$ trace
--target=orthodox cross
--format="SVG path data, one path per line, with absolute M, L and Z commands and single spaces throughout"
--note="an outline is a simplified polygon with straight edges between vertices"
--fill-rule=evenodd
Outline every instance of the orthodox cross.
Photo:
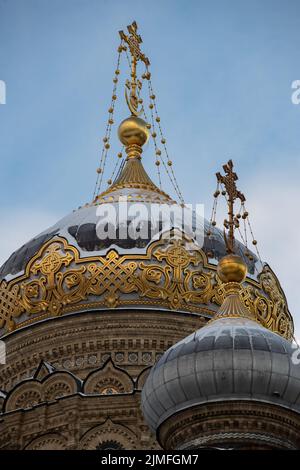
M 138 103 L 138 99 L 136 91 L 137 85 L 137 64 L 140 59 L 146 66 L 146 67 L 150 65 L 149 59 L 142 53 L 140 49 L 140 45 L 142 42 L 141 36 L 137 32 L 138 27 L 136 22 L 134 21 L 131 25 L 127 26 L 129 36 L 124 33 L 124 31 L 119 31 L 120 36 L 123 41 L 128 45 L 130 51 L 131 57 L 131 82 L 130 86 L 131 90 L 130 95 L 130 99 L 128 100 L 127 94 L 125 89 L 127 103 L 132 114 L 136 116 L 141 113 L 137 113 Z
M 242 204 L 245 200 L 245 196 L 237 189 L 236 182 L 238 178 L 237 174 L 233 170 L 233 163 L 230 159 L 227 164 L 223 165 L 223 169 L 225 173 L 224 177 L 218 172 L 216 175 L 218 182 L 224 185 L 227 197 L 228 211 L 228 221 L 226 218 L 224 221 L 224 237 L 228 253 L 234 253 L 234 232 L 235 228 L 239 226 L 238 220 L 234 211 L 234 203 L 238 198 Z M 225 227 L 228 231 L 227 236 L 225 231 Z
M 156 251 L 155 256 L 158 261 L 165 260 L 168 264 L 172 266 L 173 270 L 174 289 L 177 289 L 177 287 L 182 285 L 182 274 L 184 270 L 189 264 L 198 265 L 200 261 L 198 252 L 192 255 L 184 248 L 182 240 L 174 240 L 171 246 L 165 251 L 160 249 Z

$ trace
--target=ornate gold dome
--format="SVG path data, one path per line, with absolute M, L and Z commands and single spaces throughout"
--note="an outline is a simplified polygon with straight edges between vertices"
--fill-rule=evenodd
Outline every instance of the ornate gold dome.
M 0 336 L 6 347 L 6 363 L 0 373 L 0 405 L 1 419 L 0 448 L 11 449 L 111 449 L 111 439 L 120 449 L 158 448 L 156 440 L 147 430 L 140 411 L 140 394 L 150 369 L 170 346 L 195 330 L 204 327 L 215 314 L 239 314 L 247 307 L 257 321 L 288 339 L 292 337 L 293 323 L 284 294 L 274 273 L 267 264 L 258 272 L 257 257 L 243 244 L 234 240 L 234 226 L 239 225 L 232 210 L 228 211 L 228 238 L 217 227 L 208 235 L 214 220 L 207 221 L 190 212 L 192 227 L 186 227 L 186 217 L 182 218 L 184 202 L 173 169 L 160 123 L 149 71 L 149 61 L 140 49 L 141 38 L 137 33 L 137 26 L 134 21 L 128 28 L 129 36 L 122 31 L 112 96 L 99 164 L 93 201 L 77 209 L 15 251 L 0 269 Z M 119 74 L 120 54 L 123 50 L 131 53 L 130 78 L 125 85 L 125 96 L 131 115 L 119 126 L 119 136 L 127 154 L 126 160 L 121 161 L 114 181 L 112 176 L 105 191 L 100 190 L 110 147 Z M 141 161 L 142 149 L 148 138 L 150 128 L 154 144 L 159 187 L 155 185 L 145 170 Z M 160 163 L 165 167 L 180 204 L 161 189 Z M 235 283 L 244 280 L 234 309 L 226 309 L 226 296 Z M 142 92 L 143 80 L 148 80 L 150 124 L 139 118 L 142 113 L 146 117 Z M 128 234 L 136 207 L 141 209 L 134 233 Z M 228 163 L 231 180 L 228 184 L 235 198 L 234 173 Z M 137 76 L 137 62 L 144 62 L 143 74 Z M 128 209 L 123 212 L 123 202 Z M 74 423 L 78 432 L 73 433 Z
M 72 313 L 110 309 L 112 316 L 115 309 L 132 308 L 146 311 L 154 308 L 168 315 L 168 311 L 189 312 L 210 319 L 224 299 L 224 289 L 220 277 L 231 276 L 226 257 L 221 262 L 222 270 L 217 273 L 217 261 L 227 254 L 221 230 L 216 230 L 214 259 L 208 258 L 207 254 L 210 250 L 210 241 L 206 238 L 201 249 L 191 234 L 183 234 L 184 228 L 175 220 L 166 237 L 159 227 L 155 236 L 137 240 L 124 240 L 116 238 L 112 240 L 101 240 L 97 238 L 97 208 L 109 203 L 117 206 L 120 195 L 127 195 L 132 202 L 144 201 L 146 205 L 160 204 L 176 205 L 175 201 L 155 186 L 144 170 L 139 158 L 128 160 L 120 176 L 109 189 L 97 197 L 94 202 L 78 209 L 13 253 L 0 270 L 0 335 L 42 320 Z M 293 323 L 284 294 L 275 275 L 267 264 L 258 276 L 253 275 L 253 263 L 244 257 L 245 248 L 237 242 L 237 250 L 246 261 L 250 272 L 244 283 L 241 297 L 259 321 L 268 328 L 290 339 L 293 329 Z M 243 265 L 234 261 L 241 275 L 244 271 Z M 209 222 L 204 221 L 206 229 Z
M 152 207 L 173 206 L 182 209 L 171 197 L 156 186 L 145 171 L 141 161 L 142 145 L 148 139 L 144 120 L 133 116 L 121 123 L 119 134 L 126 147 L 127 160 L 120 175 L 107 190 L 103 192 L 91 203 L 75 211 L 13 253 L 0 271 L 0 334 L 49 318 L 71 313 L 79 313 L 84 311 L 131 308 L 165 310 L 175 310 L 211 318 L 225 297 L 222 281 L 241 281 L 245 278 L 248 265 L 249 275 L 245 280 L 241 296 L 258 320 L 268 328 L 290 339 L 293 331 L 293 323 L 284 294 L 275 275 L 267 265 L 257 277 L 254 273 L 255 254 L 251 263 L 245 254 L 248 249 L 236 241 L 236 250 L 243 259 L 236 255 L 226 255 L 227 249 L 221 230 L 215 230 L 213 258 L 207 258 L 211 248 L 211 239 L 205 238 L 203 247 L 199 246 L 194 232 L 187 233 L 181 219 L 172 218 L 171 226 L 168 211 L 158 220 L 149 219 Z M 140 201 L 149 211 L 142 223 L 151 228 L 146 236 L 133 239 L 120 237 L 122 226 L 128 227 L 129 219 L 120 221 L 114 236 L 106 239 L 97 236 L 98 209 L 110 207 L 116 213 L 119 209 L 119 202 L 124 196 L 129 206 Z M 200 220 L 206 234 L 210 223 Z
M 245 280 L 242 297 L 257 319 L 267 327 L 290 339 L 293 329 L 293 323 L 284 294 L 275 275 L 266 264 L 258 276 L 255 270 L 256 255 L 246 258 L 246 247 L 236 241 L 236 253 L 243 257 L 243 262 L 233 255 L 225 257 L 228 247 L 220 230 L 216 229 L 211 238 L 206 237 L 199 245 L 193 226 L 188 233 L 180 217 L 171 219 L 167 209 L 162 215 L 162 220 L 151 217 L 149 210 L 140 223 L 143 227 L 151 227 L 147 234 L 136 238 L 122 237 L 121 231 L 128 228 L 129 218 L 121 220 L 110 237 L 102 238 L 98 236 L 99 209 L 110 207 L 113 212 L 118 213 L 120 200 L 125 197 L 129 207 L 133 203 L 143 203 L 146 210 L 155 207 L 172 206 L 182 210 L 182 204 L 178 204 L 167 194 L 155 185 L 145 171 L 141 161 L 142 148 L 149 136 L 147 123 L 138 116 L 137 105 L 141 102 L 137 94 L 136 60 L 141 60 L 148 66 L 150 61 L 138 50 L 138 42 L 131 52 L 134 57 L 131 74 L 130 97 L 125 96 L 132 115 L 119 125 L 119 135 L 127 154 L 126 164 L 120 174 L 107 190 L 96 196 L 93 202 L 77 209 L 14 252 L 0 270 L 0 335 L 42 320 L 66 314 L 97 310 L 113 309 L 134 308 L 145 311 L 150 308 L 162 311 L 175 310 L 179 312 L 188 312 L 210 318 L 222 302 L 224 295 L 222 280 L 235 280 L 238 268 L 238 277 L 242 280 L 246 275 L 244 260 L 247 265 L 249 274 Z M 209 222 L 202 219 L 199 224 L 207 234 Z M 109 148 L 108 137 L 104 137 L 104 148 Z M 134 37 L 136 25 L 129 28 Z M 191 215 L 196 227 L 196 214 Z M 221 262 L 217 272 L 217 262 L 222 258 Z M 161 118 L 155 117 L 158 124 Z M 152 94 L 151 101 L 156 97 Z M 114 82 L 118 81 L 116 74 Z M 214 247 L 212 254 L 212 240 Z

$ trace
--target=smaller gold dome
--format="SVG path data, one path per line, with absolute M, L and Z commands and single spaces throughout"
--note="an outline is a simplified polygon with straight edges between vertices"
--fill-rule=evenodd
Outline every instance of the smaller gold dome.
M 120 125 L 118 130 L 118 134 L 119 138 L 123 145 L 127 147 L 130 145 L 134 145 L 143 146 L 147 141 L 149 137 L 149 133 L 146 122 L 142 119 L 138 117 L 134 116 L 130 116 L 130 117 L 122 121 Z
M 247 274 L 247 267 L 241 257 L 235 254 L 230 254 L 223 257 L 219 262 L 217 267 L 217 271 L 218 275 L 223 282 L 227 283 L 232 282 L 236 282 L 240 283 L 243 282 Z

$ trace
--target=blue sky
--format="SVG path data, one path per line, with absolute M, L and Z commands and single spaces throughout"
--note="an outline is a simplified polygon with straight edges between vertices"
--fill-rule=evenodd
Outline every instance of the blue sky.
M 143 49 L 150 58 L 152 75 L 161 119 L 180 186 L 187 202 L 203 202 L 209 215 L 215 183 L 215 173 L 229 157 L 233 158 L 240 180 L 240 187 L 246 195 L 262 256 L 274 267 L 284 287 L 300 334 L 300 322 L 297 318 L 298 269 L 300 258 L 298 237 L 299 229 L 300 108 L 291 102 L 292 82 L 300 78 L 299 46 L 300 42 L 300 2 L 296 0 L 209 1 L 177 0 L 143 1 L 115 0 L 0 0 L 0 80 L 6 81 L 8 102 L 0 107 L 1 170 L 0 175 L 0 206 L 1 234 L 0 263 L 18 246 L 76 207 L 91 200 L 112 87 L 112 81 L 119 41 L 118 31 L 136 19 L 144 41 Z M 153 153 L 150 146 L 144 157 L 145 165 L 155 180 Z M 125 107 L 120 104 L 117 119 L 126 117 Z M 118 149 L 116 145 L 108 166 L 112 168 Z M 123 91 L 121 87 L 118 102 L 123 102 Z

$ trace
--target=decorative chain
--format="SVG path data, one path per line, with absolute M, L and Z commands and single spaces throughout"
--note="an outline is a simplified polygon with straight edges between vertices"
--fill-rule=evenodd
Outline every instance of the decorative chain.
M 250 260 L 248 261 L 253 261 L 254 257 L 249 250 L 248 245 L 248 240 L 250 235 L 252 243 L 254 247 L 262 268 L 264 265 L 261 258 L 259 250 L 257 245 L 258 243 L 254 236 L 251 224 L 249 218 L 249 213 L 246 209 L 245 202 L 241 202 L 239 210 L 235 217 L 234 222 L 235 226 L 246 249 L 244 256 Z M 222 195 L 225 199 L 228 206 L 228 200 L 227 193 L 222 183 L 218 182 L 217 187 L 213 195 L 214 199 L 210 220 L 208 229 L 206 232 L 207 237 L 211 242 L 210 250 L 212 250 L 208 252 L 208 257 L 213 257 L 213 237 L 216 225 L 217 205 L 218 196 Z M 225 228 L 227 228 L 227 223 L 226 218 L 223 223 Z M 243 232 L 241 229 L 240 223 L 242 218 L 243 225 Z
M 97 177 L 94 191 L 93 196 L 93 201 L 98 194 L 99 194 L 101 187 L 108 154 L 110 147 L 111 130 L 114 123 L 113 114 L 114 116 L 115 105 L 117 98 L 117 94 L 118 77 L 120 73 L 120 64 L 121 54 L 127 47 L 123 45 L 123 41 L 121 41 L 118 50 L 117 64 L 113 80 L 113 88 L 111 102 L 108 111 L 109 114 L 104 137 L 103 138 L 103 143 L 100 161 L 99 167 L 97 169 Z
M 152 129 L 152 137 L 155 145 L 156 163 L 157 167 L 162 163 L 172 185 L 182 205 L 184 205 L 184 199 L 181 191 L 178 184 L 173 168 L 173 163 L 169 156 L 166 144 L 166 140 L 163 133 L 161 125 L 161 121 L 158 112 L 156 101 L 156 96 L 154 93 L 151 78 L 151 74 L 149 71 L 148 66 L 146 66 L 146 71 L 143 77 L 148 80 L 148 90 L 150 102 L 149 107 L 151 115 Z M 158 128 L 162 146 L 164 150 L 164 155 L 158 147 L 156 139 L 157 138 L 156 125 Z M 167 161 L 165 161 L 165 156 L 166 158 Z
M 184 205 L 184 199 L 173 169 L 173 163 L 169 156 L 166 144 L 166 140 L 163 133 L 157 108 L 156 99 L 153 89 L 150 72 L 147 64 L 145 64 L 145 70 L 137 84 L 137 95 L 138 101 L 142 106 L 142 112 L 146 121 L 148 130 L 150 131 L 155 150 L 155 163 L 157 170 L 158 179 L 160 190 L 162 187 L 162 182 L 160 165 L 162 164 L 170 181 L 181 204 Z M 109 114 L 105 132 L 99 166 L 97 169 L 97 177 L 93 197 L 94 201 L 101 189 L 109 151 L 112 128 L 114 121 L 113 117 L 117 98 L 117 93 L 118 77 L 120 73 L 120 61 L 123 50 L 126 56 L 129 68 L 131 69 L 131 61 L 129 56 L 127 47 L 122 39 L 118 49 L 117 64 L 113 81 L 114 82 L 111 103 L 108 112 Z M 147 117 L 141 95 L 144 80 L 148 81 L 149 104 L 150 114 L 150 123 Z M 111 185 L 114 177 L 123 162 L 117 162 L 114 167 L 110 178 L 108 179 L 107 184 Z M 163 151 L 158 147 L 157 133 L 159 134 L 161 143 L 163 147 Z M 121 159 L 123 156 L 122 150 L 117 156 Z

